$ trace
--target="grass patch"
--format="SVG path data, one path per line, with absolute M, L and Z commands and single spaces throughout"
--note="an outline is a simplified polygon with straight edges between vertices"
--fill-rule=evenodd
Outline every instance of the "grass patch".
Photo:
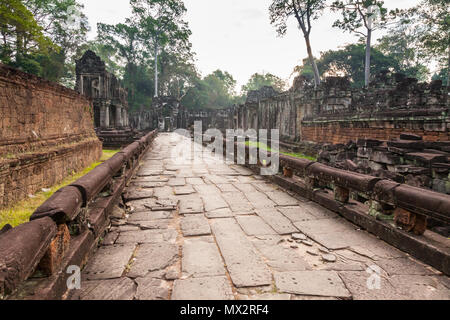
M 35 194 L 33 198 L 25 199 L 12 206 L 12 207 L 0 210 L 0 229 L 9 224 L 15 227 L 26 222 L 28 222 L 30 217 L 35 210 L 58 190 L 72 183 L 92 170 L 103 162 L 110 158 L 120 150 L 103 150 L 102 159 L 98 162 L 94 163 L 90 166 L 65 178 L 61 183 L 50 188 L 47 192 L 42 191 Z
M 318 159 L 317 158 L 310 156 L 305 155 L 301 153 L 292 153 L 280 151 L 280 155 L 281 154 L 297 158 L 307 159 L 308 160 L 315 161 Z M 261 142 L 258 142 L 246 141 L 246 145 L 248 146 L 261 148 L 262 149 L 271 152 L 272 150 L 269 146 Z

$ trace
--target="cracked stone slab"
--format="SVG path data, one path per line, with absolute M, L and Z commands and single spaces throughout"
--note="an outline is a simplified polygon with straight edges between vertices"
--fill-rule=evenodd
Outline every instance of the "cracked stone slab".
M 174 187 L 176 187 L 185 186 L 186 184 L 185 178 L 173 178 L 169 180 L 168 185 Z
M 246 234 L 249 236 L 263 235 L 276 234 L 276 232 L 259 217 L 257 216 L 237 216 L 236 219 L 239 224 Z
M 355 227 L 342 218 L 337 219 L 326 219 L 297 222 L 293 223 L 298 229 L 310 238 L 327 248 L 331 250 L 345 249 L 355 244 L 363 243 L 367 239 L 368 235 L 362 231 L 356 231 Z
M 257 192 L 256 188 L 251 184 L 249 183 L 233 183 L 233 184 L 237 189 L 246 194 L 246 193 L 250 193 Z
M 180 199 L 179 206 L 179 213 L 182 214 L 195 214 L 202 213 L 204 212 L 204 208 L 202 199 L 197 195 L 191 195 L 189 196 L 180 196 L 179 199 Z
M 206 211 L 210 212 L 215 210 L 227 208 L 229 207 L 227 202 L 219 195 L 221 194 L 212 194 L 208 195 L 201 195 L 202 201 L 203 199 L 204 205 L 205 211 Z
M 186 178 L 186 183 L 190 185 L 203 185 L 205 184 L 202 178 L 198 178 L 193 177 L 189 178 Z
M 317 218 L 311 214 L 308 211 L 301 207 L 297 206 L 298 207 L 280 207 L 276 209 L 283 214 L 285 216 L 292 222 L 299 222 L 313 220 L 317 220 Z
M 253 213 L 254 209 L 253 206 L 246 198 L 242 193 L 238 192 L 232 192 L 228 193 L 223 193 L 222 196 L 228 204 L 233 212 L 246 213 Z
M 258 191 L 258 192 L 245 193 L 246 198 L 250 201 L 254 208 L 259 209 L 265 209 L 274 208 L 276 205 L 273 201 L 268 198 L 265 194 Z
M 160 270 L 165 268 L 175 263 L 178 256 L 178 246 L 174 244 L 164 243 L 159 243 L 155 244 L 144 244 L 139 247 L 136 254 L 135 259 L 131 266 L 131 268 L 127 275 L 132 278 L 145 277 L 151 272 Z
M 252 287 L 268 285 L 272 284 L 272 274 L 260 255 L 256 251 L 252 244 L 247 238 L 237 223 L 234 219 L 226 218 L 228 219 L 219 219 L 211 221 L 212 229 L 233 282 L 236 287 Z
M 218 188 L 214 185 L 193 185 L 194 188 L 200 195 L 209 196 L 213 195 L 214 196 L 220 195 L 221 192 L 219 188 Z
M 255 240 L 253 242 L 255 246 L 267 260 L 267 264 L 275 270 L 280 272 L 287 271 L 303 271 L 311 269 L 307 262 L 299 255 L 295 251 L 290 248 L 285 248 L 279 245 L 271 244 L 265 241 L 261 241 Z
M 95 254 L 90 260 L 87 266 L 83 272 L 83 275 L 89 280 L 96 280 L 120 278 L 124 272 L 132 256 L 135 249 L 135 244 L 115 244 L 117 245 L 105 246 L 100 247 Z
M 127 278 L 121 278 L 117 279 L 96 281 L 84 281 L 82 284 L 82 288 L 80 292 L 80 300 L 123 300 L 121 301 L 129 300 L 133 300 L 137 289 L 136 285 L 131 279 Z
M 280 190 L 275 190 L 277 191 L 265 192 L 265 193 L 269 198 L 279 206 L 294 206 L 298 205 L 299 201 L 287 193 Z
M 325 208 L 314 202 L 308 201 L 310 202 L 298 202 L 298 204 L 296 204 L 310 213 L 310 214 L 314 216 L 318 219 L 334 219 L 339 218 L 339 215 Z
M 163 300 L 169 300 L 169 289 L 162 280 L 148 277 L 149 278 L 140 278 L 136 279 L 137 285 L 137 291 L 135 297 L 138 300 L 144 301 Z
M 285 235 L 295 233 L 299 230 L 291 223 L 289 219 L 288 219 L 274 208 L 272 209 L 262 209 L 256 210 L 257 215 L 260 217 L 269 225 L 280 235 Z
M 385 271 L 391 276 L 394 275 L 433 275 L 437 273 L 434 271 L 415 261 L 408 257 L 403 257 L 405 258 L 385 259 L 379 260 L 374 262 L 374 264 L 380 267 Z
M 217 184 L 217 186 L 220 190 L 222 192 L 239 192 L 239 190 L 231 184 L 226 184 L 226 183 L 224 184 Z
M 262 182 L 252 182 L 252 184 L 258 191 L 263 192 L 272 192 L 277 190 L 278 188 L 277 186 L 270 183 Z
M 175 280 L 172 296 L 172 300 L 191 300 L 189 301 L 198 300 L 233 300 L 234 298 L 231 287 L 226 277 L 209 277 L 205 278 L 193 278 L 182 280 Z
M 148 211 L 148 208 L 147 211 L 135 213 L 131 214 L 128 220 L 129 224 L 130 223 L 145 221 L 150 221 L 166 219 L 172 219 L 174 216 L 173 212 L 169 211 Z
M 182 271 L 184 275 L 195 277 L 200 277 L 225 276 L 225 269 L 219 251 L 215 242 L 210 242 L 199 239 L 186 240 L 183 246 Z
M 156 243 L 169 242 L 174 243 L 176 239 L 178 234 L 176 230 L 167 229 L 169 230 L 145 230 L 125 232 L 120 234 L 118 239 L 117 239 L 116 243 L 120 244 L 135 243 L 139 244 L 152 243 Z
M 173 190 L 173 188 L 169 186 L 162 186 L 164 187 L 160 187 L 154 188 L 154 197 L 155 197 L 159 200 L 173 200 L 175 197 Z
M 395 288 L 407 299 L 412 300 L 450 300 L 450 290 L 443 285 L 436 277 L 429 276 L 411 275 L 396 275 L 392 277 L 391 276 L 390 281 Z
M 306 295 L 330 297 L 351 298 L 351 293 L 349 292 L 340 278 L 337 272 L 331 271 L 295 271 L 293 272 L 285 272 L 275 273 L 274 277 L 276 286 L 280 292 L 301 295 Z
M 222 208 L 224 209 L 220 209 L 205 213 L 205 216 L 209 219 L 226 218 L 235 216 L 234 215 L 230 208 Z
M 143 230 L 163 229 L 168 229 L 169 225 L 170 225 L 171 221 L 167 219 L 160 219 L 162 220 L 157 220 L 143 221 L 135 222 L 131 224 L 135 225 Z
M 196 192 L 192 186 L 190 185 L 186 185 L 188 186 L 184 186 L 176 187 L 174 189 L 174 194 L 177 195 L 188 195 L 192 194 Z
M 189 216 L 183 217 L 181 220 L 181 229 L 183 233 L 184 236 L 195 236 L 210 235 L 211 233 L 210 225 L 209 225 L 208 221 L 204 215 L 191 215 Z
M 125 192 L 123 196 L 125 202 L 133 201 L 136 200 L 140 200 L 150 198 L 153 196 L 153 191 L 154 190 L 150 189 L 131 188 Z

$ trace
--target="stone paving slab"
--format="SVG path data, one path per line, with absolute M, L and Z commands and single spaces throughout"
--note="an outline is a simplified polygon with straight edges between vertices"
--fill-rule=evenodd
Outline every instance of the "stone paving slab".
M 210 235 L 211 233 L 210 225 L 204 215 L 190 215 L 181 219 L 181 228 L 182 232 L 185 237 L 192 236 L 197 236 Z
M 231 184 L 223 183 L 225 184 L 217 184 L 217 186 L 220 190 L 222 192 L 239 192 L 239 190 Z
M 212 221 L 212 229 L 233 282 L 236 287 L 253 287 L 257 286 L 270 285 L 272 281 L 272 274 L 260 255 L 256 253 L 252 243 L 246 237 L 235 220 L 230 218 L 226 219 L 217 219 Z
M 118 238 L 116 242 L 118 244 L 136 243 L 139 244 L 152 243 L 171 242 L 175 242 L 178 234 L 176 230 L 172 230 L 145 230 L 125 232 L 121 233 Z
M 260 217 L 280 235 L 285 235 L 295 233 L 299 230 L 291 223 L 289 219 L 288 219 L 274 208 L 272 209 L 260 209 L 256 210 L 257 215 Z
M 296 251 L 291 248 L 285 248 L 281 245 L 271 244 L 265 241 L 255 240 L 253 242 L 255 246 L 267 260 L 267 264 L 273 269 L 277 271 L 303 271 L 311 269 L 305 259 L 298 255 Z
M 132 256 L 136 246 L 133 244 L 122 245 L 118 244 L 116 245 L 100 247 L 94 256 L 90 260 L 83 273 L 88 280 L 112 279 L 121 277 Z
M 136 285 L 131 279 L 127 278 L 120 278 L 116 279 L 97 281 L 83 281 L 82 288 L 80 294 L 80 300 L 123 300 L 121 301 L 129 300 L 133 300 L 137 289 Z
M 274 208 L 276 205 L 276 203 L 269 199 L 264 193 L 257 191 L 258 192 L 245 193 L 246 198 L 247 198 L 256 209 L 263 209 Z
M 246 234 L 249 236 L 263 235 L 276 234 L 276 232 L 259 217 L 257 216 L 239 216 L 235 218 L 239 224 Z
M 136 278 L 137 287 L 137 291 L 135 296 L 136 300 L 146 301 L 153 300 L 168 300 L 170 295 L 168 285 L 165 285 L 163 281 L 159 279 L 149 278 Z
M 187 185 L 187 186 L 174 187 L 174 194 L 177 195 L 188 195 L 192 194 L 196 192 L 192 186 L 191 185 Z
M 299 206 L 295 206 L 297 207 L 280 207 L 276 209 L 283 214 L 285 216 L 292 222 L 300 222 L 312 220 L 317 220 L 317 218 L 311 214 L 306 210 Z
M 179 201 L 179 213 L 182 214 L 194 214 L 203 213 L 204 211 L 204 207 L 202 199 L 196 195 L 189 195 L 185 196 L 180 196 L 178 197 Z
M 175 280 L 172 296 L 172 300 L 191 300 L 189 301 L 197 300 L 233 300 L 234 298 L 231 287 L 226 277 L 208 277 L 204 278 L 193 278 L 182 280 Z
M 253 213 L 254 211 L 253 205 L 252 205 L 242 193 L 238 192 L 233 192 L 229 193 L 223 193 L 222 196 L 228 204 L 233 212 L 244 213 Z
M 235 216 L 234 215 L 234 213 L 228 208 L 223 208 L 225 209 L 220 209 L 205 213 L 205 216 L 209 219 L 226 218 Z
M 276 286 L 281 292 L 302 295 L 323 296 L 328 297 L 351 298 L 351 293 L 349 292 L 340 278 L 337 272 L 331 271 L 297 271 L 295 272 L 287 272 L 275 273 L 274 277 Z
M 265 193 L 269 198 L 279 206 L 294 206 L 298 205 L 299 201 L 285 192 L 279 190 L 275 190 L 277 191 L 265 192 Z
M 182 267 L 182 271 L 185 276 L 201 278 L 206 277 L 221 276 L 225 276 L 225 268 L 218 248 L 214 240 L 210 238 L 210 242 L 204 239 L 190 239 L 185 241 L 183 248 Z
M 173 212 L 169 211 L 149 211 L 147 208 L 147 211 L 140 212 L 131 214 L 128 220 L 130 222 L 151 221 L 163 219 L 172 219 L 174 215 Z
M 139 246 L 136 253 L 135 258 L 127 275 L 132 278 L 145 277 L 151 272 L 160 270 L 165 268 L 171 265 L 175 262 L 178 257 L 178 253 L 179 249 L 177 245 L 173 244 L 165 243 L 158 243 L 156 244 L 144 244 Z

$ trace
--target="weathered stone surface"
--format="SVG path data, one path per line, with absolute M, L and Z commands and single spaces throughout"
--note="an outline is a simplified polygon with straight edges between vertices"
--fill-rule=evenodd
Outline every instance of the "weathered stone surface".
M 217 184 L 217 186 L 221 191 L 222 192 L 239 192 L 239 190 L 231 184 Z
M 123 195 L 124 199 L 126 202 L 143 199 L 150 198 L 153 196 L 153 191 L 154 190 L 150 189 L 149 189 L 129 188 Z
M 311 214 L 308 211 L 301 207 L 280 207 L 276 209 L 283 214 L 285 216 L 292 222 L 299 222 L 303 221 L 316 220 L 317 218 Z
M 265 241 L 253 241 L 255 246 L 267 260 L 267 264 L 275 270 L 280 272 L 285 271 L 300 271 L 309 270 L 310 268 L 307 262 L 293 250 L 290 248 L 285 248 L 280 245 L 276 245 L 268 243 Z
M 234 215 L 230 208 L 223 208 L 225 209 L 220 209 L 209 212 L 206 212 L 205 215 L 208 219 L 224 218 L 233 217 Z
M 265 294 L 252 295 L 248 296 L 242 295 L 239 296 L 239 300 L 243 300 L 262 301 L 278 301 L 276 300 L 282 301 L 291 300 L 291 295 L 289 294 L 281 294 L 267 293 L 263 293 Z
M 246 234 L 249 236 L 261 235 L 276 234 L 276 232 L 259 217 L 257 216 L 239 216 L 235 218 L 239 224 Z
M 157 300 L 169 300 L 169 289 L 165 286 L 163 281 L 159 279 L 156 279 L 149 277 L 146 278 L 139 278 L 135 280 L 137 283 L 137 291 L 135 297 L 138 300 L 144 301 Z
M 244 194 L 253 206 L 254 208 L 259 209 L 266 209 L 275 207 L 276 205 L 273 201 L 268 198 L 264 193 L 258 192 L 253 192 L 249 193 Z
M 210 235 L 211 233 L 210 225 L 204 215 L 192 215 L 182 218 L 181 223 L 181 228 L 184 236 L 195 236 Z
M 201 178 L 186 178 L 186 183 L 190 185 L 203 185 L 204 183 L 203 179 Z
M 204 212 L 204 208 L 202 199 L 197 195 L 193 194 L 195 195 L 181 196 L 178 198 L 180 199 L 179 206 L 179 213 L 182 214 L 195 214 L 202 213 Z
M 220 195 L 221 194 L 213 194 L 209 195 L 202 195 L 201 198 L 203 199 L 205 211 L 210 212 L 215 210 L 227 208 L 229 207 L 227 203 Z
M 118 244 L 116 245 L 100 247 L 94 256 L 90 260 L 86 268 L 83 273 L 88 280 L 112 279 L 121 277 L 132 256 L 135 249 L 135 244 L 130 244 L 124 245 Z
M 173 301 L 174 300 L 233 300 L 234 299 L 231 287 L 226 277 L 208 277 L 206 278 L 194 278 L 183 280 L 175 280 L 172 296 Z
M 285 192 L 279 190 L 275 190 L 277 191 L 266 192 L 266 195 L 274 202 L 278 205 L 281 206 L 294 206 L 298 205 L 298 201 L 294 198 Z
M 175 187 L 174 190 L 174 194 L 177 195 L 189 195 L 195 193 L 195 191 L 192 186 L 188 185 L 187 186 L 183 186 Z
M 324 219 L 320 220 L 314 220 L 294 223 L 295 226 L 302 232 L 310 238 L 329 249 L 333 250 L 346 248 L 356 243 L 361 243 L 367 235 L 360 231 L 355 231 L 351 224 L 341 219 Z
M 436 272 L 415 261 L 408 257 L 403 258 L 387 259 L 383 259 L 379 260 L 374 263 L 380 267 L 390 275 L 390 276 L 395 275 L 431 275 L 436 274 Z
M 163 269 L 171 265 L 175 262 L 178 257 L 178 246 L 174 244 L 162 243 L 155 244 L 144 244 L 139 246 L 135 255 L 135 259 L 132 264 L 130 270 L 127 275 L 132 278 L 145 277 L 151 272 Z
M 244 213 L 253 212 L 254 209 L 253 206 L 246 198 L 242 193 L 238 192 L 229 192 L 231 193 L 226 193 L 222 194 L 222 196 L 228 204 L 233 212 L 240 213 Z
M 95 281 L 89 281 L 83 282 L 82 288 L 80 294 L 80 300 L 133 300 L 136 292 L 137 286 L 131 279 L 127 278 L 118 278 L 118 279 Z
M 248 193 L 258 192 L 257 191 L 253 185 L 249 183 L 233 183 L 234 186 L 239 190 L 245 194 Z
M 330 271 L 299 271 L 295 272 L 287 272 L 275 273 L 274 277 L 275 279 L 275 283 L 280 292 L 302 295 L 307 295 L 331 297 L 350 298 L 351 294 L 346 288 L 344 284 L 336 272 Z
M 118 244 L 136 243 L 137 244 L 153 243 L 170 242 L 172 243 L 176 241 L 177 234 L 176 230 L 147 230 L 133 231 L 121 233 L 119 237 L 116 242 Z
M 254 247 L 244 234 L 236 222 L 232 219 L 218 219 L 212 221 L 212 229 L 233 282 L 236 287 L 247 287 L 268 285 L 271 284 L 272 276 L 270 271 L 261 258 L 255 251 Z
M 184 178 L 173 178 L 169 180 L 168 185 L 174 187 L 176 187 L 185 186 L 186 182 Z
M 217 276 L 225 276 L 225 268 L 217 246 L 214 241 L 210 242 L 200 239 L 196 239 L 194 240 L 186 240 L 183 247 L 182 270 L 185 275 L 189 277 L 191 276 L 197 278 Z
M 147 210 L 147 211 L 137 213 L 133 213 L 129 218 L 128 220 L 131 224 L 133 222 L 150 221 L 164 219 L 169 219 L 173 218 L 173 212 L 167 211 L 151 211 Z
M 391 276 L 390 281 L 392 284 L 401 295 L 405 297 L 404 299 L 423 300 L 450 300 L 450 290 L 444 286 L 441 282 L 438 281 L 436 277 L 415 275 L 396 275 L 392 277 Z
M 259 217 L 260 217 L 278 233 L 282 235 L 295 233 L 299 230 L 283 215 L 274 208 L 272 209 L 260 209 L 256 210 Z

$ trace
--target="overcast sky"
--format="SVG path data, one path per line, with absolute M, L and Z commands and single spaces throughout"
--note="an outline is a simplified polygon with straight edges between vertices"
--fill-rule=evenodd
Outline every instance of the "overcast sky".
M 295 19 L 291 19 L 287 35 L 282 38 L 277 37 L 274 26 L 270 25 L 268 8 L 272 0 L 184 0 L 187 10 L 186 18 L 193 33 L 191 39 L 196 57 L 196 65 L 203 76 L 217 69 L 221 69 L 231 73 L 238 83 L 238 90 L 255 72 L 264 73 L 272 73 L 284 79 L 288 79 L 294 67 L 299 64 L 307 56 L 305 43 L 301 31 L 297 29 Z M 96 24 L 100 22 L 111 24 L 122 22 L 131 15 L 129 0 L 80 0 L 84 5 L 92 29 L 88 38 L 95 38 L 97 31 Z M 317 56 L 323 51 L 334 49 L 357 40 L 355 36 L 330 27 L 337 16 L 328 13 L 314 23 L 311 38 L 313 52 Z M 420 0 L 385 0 L 386 5 L 390 8 L 406 8 L 414 6 Z

